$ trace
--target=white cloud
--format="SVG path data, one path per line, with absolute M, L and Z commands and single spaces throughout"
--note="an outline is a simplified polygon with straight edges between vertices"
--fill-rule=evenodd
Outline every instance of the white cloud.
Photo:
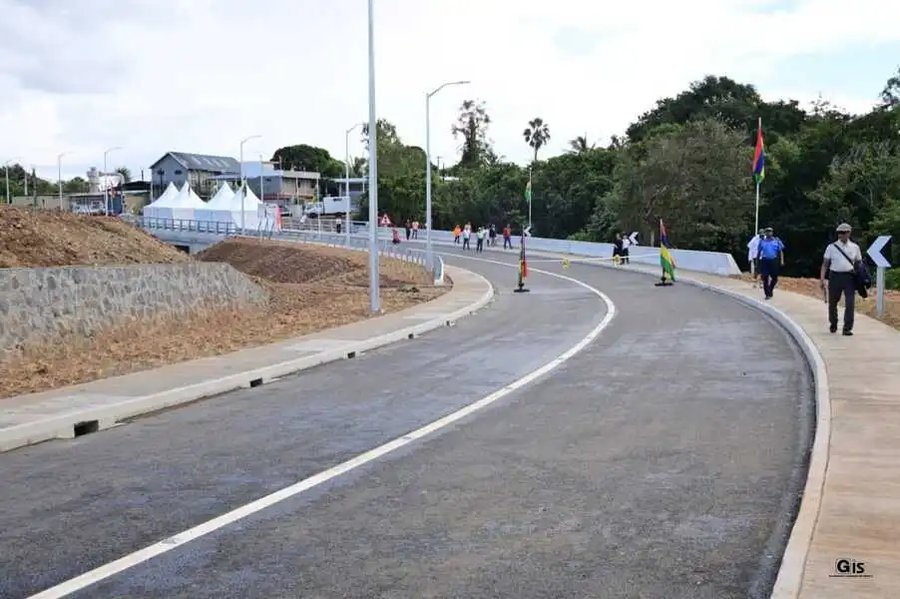
M 47 177 L 55 177 L 55 154 L 68 150 L 65 173 L 73 175 L 101 162 L 104 147 L 123 145 L 115 160 L 137 172 L 169 149 L 236 155 L 240 137 L 261 132 L 263 139 L 246 144 L 247 157 L 268 156 L 279 146 L 302 142 L 320 145 L 342 158 L 344 129 L 367 116 L 366 0 L 80 0 L 0 0 L 0 90 L 0 160 L 21 155 Z M 424 145 L 424 92 L 447 80 L 471 79 L 469 88 L 448 88 L 432 100 L 432 153 L 448 158 L 458 153 L 449 129 L 461 100 L 470 97 L 485 99 L 494 121 L 490 133 L 498 153 L 523 163 L 530 155 L 520 135 L 528 119 L 541 115 L 550 125 L 553 137 L 548 154 L 563 150 L 569 138 L 587 133 L 594 140 L 618 133 L 659 98 L 680 92 L 690 82 L 714 72 L 757 84 L 767 98 L 783 91 L 766 83 L 791 57 L 852 50 L 863 44 L 900 42 L 900 2 L 859 0 L 852 5 L 836 0 L 685 0 L 680 3 L 660 0 L 459 0 L 453 1 L 375 0 L 378 114 L 395 122 L 406 143 Z M 816 88 L 787 90 L 804 102 L 821 94 L 852 110 L 869 104 L 877 89 Z M 362 146 L 354 142 L 353 153 L 361 154 Z

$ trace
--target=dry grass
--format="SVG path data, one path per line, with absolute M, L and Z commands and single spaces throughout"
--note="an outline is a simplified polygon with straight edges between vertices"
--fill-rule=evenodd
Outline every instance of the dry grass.
M 868 298 L 864 299 L 857 295 L 855 304 L 857 312 L 879 320 L 895 328 L 900 330 L 900 291 L 890 290 L 885 290 L 885 313 L 880 319 L 876 314 L 875 292 L 873 288 Z M 789 277 L 779 277 L 777 289 L 790 291 L 823 300 L 823 294 L 818 279 Z M 739 277 L 747 281 L 752 281 L 752 277 L 748 274 L 744 274 Z
M 260 345 L 369 318 L 368 283 L 365 254 L 337 249 L 267 242 L 229 240 L 202 255 L 202 259 L 228 262 L 251 275 L 269 294 L 269 303 L 254 309 L 211 309 L 177 317 L 160 317 L 125 323 L 88 338 L 69 337 L 29 346 L 0 365 L 0 396 L 4 397 L 60 387 Z M 447 290 L 427 285 L 427 276 L 420 267 L 397 261 L 382 259 L 382 306 L 385 312 L 393 312 L 439 296 Z
M 114 265 L 145 263 L 167 263 L 187 261 L 189 257 L 183 253 L 115 217 L 91 216 L 10 206 L 1 206 L 0 211 L 0 268 L 19 267 L 45 267 L 75 265 Z

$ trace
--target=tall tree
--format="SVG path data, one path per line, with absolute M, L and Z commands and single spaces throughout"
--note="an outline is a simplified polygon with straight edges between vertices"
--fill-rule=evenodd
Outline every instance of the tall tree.
M 884 88 L 880 94 L 882 102 L 882 108 L 890 109 L 900 104 L 900 68 L 898 68 L 897 72 L 887 80 Z
M 539 116 L 528 122 L 528 126 L 523 132 L 523 136 L 527 144 L 533 148 L 534 152 L 534 161 L 537 162 L 538 151 L 549 141 L 551 137 L 548 125 Z
M 461 158 L 459 164 L 460 168 L 476 168 L 483 165 L 490 156 L 490 143 L 487 137 L 487 131 L 492 120 L 487 112 L 485 102 L 478 100 L 465 100 L 460 107 L 456 123 L 450 128 L 455 138 L 462 135 Z
M 131 182 L 132 178 L 129 167 L 121 166 L 117 168 L 116 167 L 115 172 L 121 175 L 124 183 L 128 183 Z
M 569 142 L 571 152 L 578 154 L 584 153 L 595 148 L 595 144 L 589 144 L 586 136 L 579 136 L 573 139 Z

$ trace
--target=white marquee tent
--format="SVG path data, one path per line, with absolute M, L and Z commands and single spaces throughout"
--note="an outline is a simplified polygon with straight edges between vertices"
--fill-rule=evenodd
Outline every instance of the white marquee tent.
M 207 207 L 206 203 L 192 190 L 189 183 L 185 183 L 183 188 L 171 202 L 171 216 L 167 217 L 177 220 L 196 220 L 196 212 L 205 210 Z
M 144 207 L 142 212 L 144 217 L 161 218 L 171 218 L 171 204 L 175 197 L 180 193 L 174 183 L 170 182 L 160 197 L 150 204 Z
M 198 210 L 195 216 L 196 220 L 201 221 L 221 223 L 236 224 L 232 212 L 232 200 L 235 194 L 227 182 L 223 182 L 223 184 L 202 210 Z
M 242 218 L 241 213 L 243 209 L 243 225 L 245 229 L 256 231 L 260 224 L 260 207 L 265 206 L 254 193 L 247 186 L 237 191 L 232 198 L 230 203 L 230 207 L 235 224 L 240 228 L 242 224 Z

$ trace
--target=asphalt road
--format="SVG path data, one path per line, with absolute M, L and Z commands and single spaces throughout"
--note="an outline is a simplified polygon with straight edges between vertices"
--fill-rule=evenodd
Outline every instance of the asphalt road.
M 710 292 L 684 286 L 657 290 L 647 276 L 577 265 L 564 273 L 602 289 L 616 303 L 617 316 L 593 343 L 555 371 L 468 418 L 328 482 L 78 592 L 83 597 L 743 597 L 768 595 L 802 482 L 812 423 L 810 374 L 799 352 L 780 328 L 758 312 Z M 605 306 L 594 294 L 572 283 L 533 273 L 530 294 L 511 294 L 515 269 L 493 264 L 449 258 L 488 277 L 499 290 L 492 306 L 448 329 L 254 389 L 235 392 L 68 442 L 53 442 L 0 455 L 0 597 L 20 597 L 57 584 L 330 467 L 473 402 L 550 361 L 582 339 L 604 317 Z

